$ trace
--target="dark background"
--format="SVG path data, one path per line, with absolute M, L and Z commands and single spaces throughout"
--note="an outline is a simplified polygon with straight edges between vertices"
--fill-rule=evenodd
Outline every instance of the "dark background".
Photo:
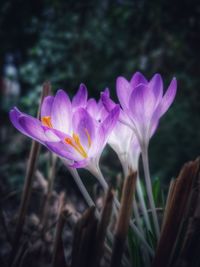
M 113 97 L 115 97 L 115 81 L 117 76 L 122 75 L 129 79 L 134 72 L 138 70 L 142 72 L 149 78 L 156 72 L 161 73 L 166 88 L 173 76 L 177 76 L 178 84 L 178 92 L 173 106 L 161 120 L 159 129 L 151 141 L 150 152 L 151 173 L 165 181 L 177 175 L 182 164 L 199 156 L 200 140 L 200 75 L 200 48 L 200 2 L 196 0 L 175 0 L 171 1 L 161 0 L 117 0 L 88 1 L 60 0 L 36 0 L 32 1 L 18 0 L 0 0 L 0 55 L 1 85 L 1 114 L 0 118 L 1 150 L 0 162 L 1 184 L 15 188 L 23 182 L 24 174 L 24 166 L 30 147 L 30 140 L 19 133 L 14 129 L 8 119 L 8 111 L 15 104 L 24 112 L 35 115 L 42 83 L 46 80 L 51 81 L 54 93 L 58 88 L 64 88 L 71 96 L 76 91 L 80 83 L 84 82 L 87 86 L 91 96 L 99 97 L 99 92 L 106 87 L 110 88 Z M 112 168 L 119 170 L 113 157 L 108 152 L 103 155 L 102 163 Z M 10 92 L 5 90 L 5 81 L 9 80 L 16 90 Z M 41 169 L 45 159 L 41 159 Z

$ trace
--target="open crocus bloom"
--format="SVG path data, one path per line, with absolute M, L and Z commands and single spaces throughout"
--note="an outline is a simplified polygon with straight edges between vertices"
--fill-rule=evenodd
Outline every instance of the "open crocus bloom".
M 171 82 L 165 94 L 163 96 L 163 82 L 161 77 L 159 74 L 155 74 L 149 82 L 140 72 L 136 72 L 131 79 L 129 83 L 124 77 L 118 77 L 116 85 L 117 95 L 121 106 L 124 113 L 120 113 L 120 120 L 131 128 L 132 128 L 136 135 L 141 146 L 148 145 L 149 141 L 151 137 L 154 133 L 157 128 L 159 121 L 161 117 L 168 109 L 172 103 L 175 97 L 177 85 L 175 77 Z M 103 101 L 108 111 L 111 107 L 108 98 Z
M 76 94 L 71 102 L 67 94 L 62 90 L 59 89 L 55 97 L 49 96 L 44 99 L 41 110 L 41 120 L 32 117 L 21 112 L 16 107 L 10 111 L 10 118 L 13 124 L 19 131 L 44 145 L 59 156 L 68 160 L 70 166 L 75 168 L 86 167 L 94 163 L 94 161 L 98 161 L 102 151 L 107 141 L 108 137 L 118 118 L 119 114 L 119 106 L 116 106 L 106 117 L 101 123 L 97 123 L 95 119 L 93 119 L 84 107 L 86 107 L 87 101 L 87 89 L 82 85 L 81 85 L 77 94 Z

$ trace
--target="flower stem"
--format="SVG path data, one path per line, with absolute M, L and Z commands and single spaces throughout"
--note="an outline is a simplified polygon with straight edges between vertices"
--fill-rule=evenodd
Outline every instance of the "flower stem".
M 152 257 L 154 254 L 154 253 L 152 249 L 149 245 L 145 239 L 143 235 L 138 229 L 134 223 L 132 219 L 129 224 L 136 235 L 143 244 L 144 246 L 150 254 Z M 98 166 L 96 170 L 92 169 L 93 170 L 89 169 L 89 170 L 97 179 L 99 181 L 105 192 L 108 190 L 108 185 L 102 173 L 101 172 L 99 167 Z M 116 197 L 114 195 L 114 211 L 117 216 L 118 212 L 118 211 L 120 207 L 120 203 Z
M 143 235 L 144 236 L 145 236 L 144 233 L 141 223 L 140 218 L 138 211 L 138 208 L 137 203 L 135 198 L 134 197 L 133 206 L 133 211 L 136 222 L 138 227 L 140 231 Z M 129 174 L 129 170 L 127 162 L 127 159 L 123 159 L 125 160 L 121 160 L 122 170 L 123 168 L 124 179 L 126 179 L 127 178 Z M 138 177 L 137 176 L 136 184 L 137 186 L 138 181 Z
M 142 223 L 139 213 L 137 203 L 135 198 L 134 197 L 133 204 L 133 211 L 136 222 L 138 227 L 140 231 L 143 235 L 144 236 L 145 236 L 144 233 L 142 225 Z
M 68 169 L 72 175 L 77 185 L 85 200 L 89 207 L 95 206 L 95 204 L 91 197 L 90 196 L 83 183 L 76 169 L 71 169 L 73 168 L 68 167 Z
M 136 187 L 136 191 L 140 205 L 140 207 L 144 217 L 144 220 L 148 230 L 151 230 L 151 226 L 147 210 L 142 190 L 139 176 L 137 178 Z
M 154 226 L 157 239 L 159 239 L 160 231 L 159 226 L 158 219 L 157 215 L 154 201 L 153 197 L 151 181 L 150 174 L 149 166 L 148 153 L 148 146 L 144 146 L 142 150 L 142 156 L 144 172 L 145 179 L 147 192 L 148 197 L 151 210 L 152 210 L 152 214 L 153 218 Z

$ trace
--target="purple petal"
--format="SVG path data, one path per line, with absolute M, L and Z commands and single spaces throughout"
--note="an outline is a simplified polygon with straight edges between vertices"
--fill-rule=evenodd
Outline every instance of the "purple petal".
M 44 128 L 42 127 L 41 122 L 37 119 L 31 117 L 25 116 L 20 116 L 18 122 L 19 120 L 19 123 L 23 129 L 25 133 L 25 134 L 29 136 L 35 140 L 40 141 L 38 142 L 42 143 L 48 140 L 48 139 L 45 134 Z
M 139 72 L 136 72 L 132 77 L 130 83 L 132 88 L 134 88 L 140 84 L 147 84 L 148 82 L 144 76 Z
M 162 98 L 163 94 L 163 83 L 162 78 L 160 74 L 155 74 L 150 81 L 148 85 L 150 91 L 151 90 L 152 90 L 154 94 L 156 100 L 155 101 L 157 106 L 159 104 Z
M 110 97 L 110 92 L 109 88 L 106 88 L 102 93 L 109 97 Z
M 177 83 L 176 78 L 173 78 L 165 94 L 162 99 L 161 106 L 161 116 L 167 111 L 174 100 L 176 94 L 177 88 Z
M 153 92 L 151 91 L 153 90 L 149 90 L 149 87 L 143 84 L 140 84 L 134 89 L 130 97 L 129 104 L 129 109 L 131 114 L 135 119 L 137 121 L 140 123 L 148 123 L 155 109 L 155 97 Z
M 85 147 L 90 147 L 91 143 L 95 137 L 95 125 L 96 121 L 93 119 L 92 118 L 86 110 L 82 108 L 80 108 L 74 113 L 73 118 L 73 125 L 74 133 L 78 135 L 81 141 L 81 144 Z
M 113 101 L 111 99 L 105 92 L 102 92 L 101 95 L 101 99 L 104 106 L 107 111 L 110 112 L 117 104 Z
M 51 112 L 52 106 L 54 99 L 54 97 L 52 96 L 48 96 L 44 98 L 41 109 L 41 117 L 50 116 L 51 116 Z
M 128 107 L 129 98 L 132 91 L 130 84 L 126 79 L 122 77 L 118 77 L 117 79 L 116 86 L 117 95 L 120 103 L 122 107 L 122 108 L 126 110 Z
M 54 128 L 62 132 L 67 133 L 70 131 L 71 125 L 71 103 L 69 98 L 67 94 L 62 90 L 58 90 L 58 91 L 54 99 L 51 112 L 51 120 L 53 127 Z
M 46 147 L 53 152 L 59 156 L 63 157 L 69 160 L 77 160 L 76 153 L 73 153 L 67 149 L 67 144 L 66 144 L 62 142 L 45 142 Z
M 27 134 L 23 128 L 20 124 L 19 122 L 19 118 L 24 115 L 24 114 L 19 111 L 15 106 L 9 113 L 9 117 L 14 127 L 22 133 L 25 134 Z
M 112 131 L 118 120 L 120 112 L 120 107 L 119 105 L 115 105 L 117 106 L 110 112 L 106 118 L 102 123 L 100 127 L 101 127 L 103 131 L 106 138 L 108 138 L 109 135 L 111 131 Z
M 157 129 L 159 122 L 159 120 L 161 116 L 161 105 L 159 105 L 155 110 L 153 115 L 151 119 L 150 126 L 149 124 L 149 129 L 148 138 L 150 139 L 153 135 Z
M 120 108 L 118 104 L 108 115 L 104 121 L 98 125 L 97 124 L 98 130 L 96 131 L 95 138 L 89 151 L 89 157 L 92 157 L 99 158 L 105 146 L 110 134 L 114 127 L 117 122 L 119 116 L 120 110 Z
M 47 126 L 45 130 L 44 128 L 45 135 L 47 138 L 49 140 L 53 142 L 59 142 L 61 139 L 56 131 L 52 129 L 49 129 Z
M 72 100 L 72 104 L 73 108 L 84 107 L 86 107 L 88 95 L 87 89 L 85 85 L 84 84 L 80 84 L 79 89 L 75 96 L 74 96 Z
M 98 112 L 98 109 L 96 100 L 93 98 L 92 98 L 88 100 L 87 104 L 86 109 L 91 116 L 97 116 Z

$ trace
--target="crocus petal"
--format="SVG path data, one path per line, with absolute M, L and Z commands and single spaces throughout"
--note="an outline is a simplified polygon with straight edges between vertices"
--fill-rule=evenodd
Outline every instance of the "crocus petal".
M 156 109 L 155 110 L 150 122 L 149 126 L 149 130 L 147 136 L 147 138 L 151 139 L 150 138 L 152 137 L 156 130 L 158 126 L 160 117 L 161 117 L 161 107 L 162 109 L 161 105 L 158 105 Z
M 162 78 L 160 74 L 155 74 L 150 81 L 148 85 L 150 91 L 151 90 L 152 90 L 154 94 L 155 98 L 155 102 L 156 104 L 155 103 L 156 107 L 160 102 L 162 98 L 163 94 L 163 83 Z
M 110 97 L 110 92 L 109 88 L 105 88 L 105 89 L 102 93 L 106 95 L 108 97 Z
M 52 106 L 54 99 L 54 97 L 52 96 L 48 96 L 44 98 L 41 108 L 41 117 L 50 116 L 51 116 L 51 112 Z
M 102 92 L 101 95 L 101 99 L 104 106 L 107 111 L 110 112 L 113 108 L 114 110 L 114 108 L 117 104 L 113 101 L 111 99 L 105 92 Z
M 106 118 L 102 123 L 100 127 L 101 127 L 103 131 L 106 138 L 108 138 L 109 135 L 111 131 L 112 131 L 118 120 L 120 112 L 120 107 L 119 105 L 115 105 L 117 106 L 110 112 Z
M 91 116 L 97 116 L 98 113 L 97 104 L 96 100 L 93 98 L 92 98 L 88 100 L 87 104 L 86 109 Z
M 106 133 L 104 128 L 99 125 L 98 129 L 97 130 L 95 135 L 95 139 L 94 139 L 91 147 L 88 152 L 88 157 L 94 157 L 94 154 L 96 159 L 98 162 L 98 158 L 99 159 L 102 152 L 106 144 L 106 135 L 105 135 Z
M 79 89 L 75 96 L 74 96 L 72 100 L 72 104 L 73 108 L 84 107 L 86 106 L 87 102 L 88 94 L 86 86 L 84 84 L 80 84 Z
M 49 142 L 45 142 L 46 147 L 53 152 L 59 156 L 63 157 L 69 160 L 77 160 L 76 154 L 71 152 L 72 151 L 68 151 L 67 146 L 67 144 L 65 144 L 62 142 L 51 142 L 47 141 Z
M 144 76 L 139 72 L 136 72 L 132 77 L 130 83 L 131 87 L 134 88 L 140 84 L 147 84 L 148 82 Z
M 131 88 L 130 84 L 126 79 L 122 77 L 118 77 L 117 79 L 116 86 L 117 95 L 120 103 L 123 109 L 127 109 L 128 107 L 129 98 L 132 91 Z
M 56 131 L 51 130 L 53 129 L 46 128 L 46 130 L 44 130 L 46 136 L 48 140 L 52 141 L 53 142 L 59 142 L 61 140 L 55 132 Z
M 54 128 L 62 132 L 67 133 L 68 133 L 71 126 L 71 103 L 69 98 L 67 94 L 62 90 L 58 90 L 58 91 L 55 97 L 52 105 L 51 116 L 51 120 L 53 127 Z
M 176 94 L 177 88 L 177 83 L 176 78 L 173 78 L 165 94 L 162 99 L 161 108 L 161 112 L 160 116 L 162 116 L 168 109 L 174 100 Z
M 26 134 L 26 133 L 22 126 L 20 125 L 19 120 L 20 116 L 21 116 L 25 115 L 19 111 L 15 106 L 9 113 L 9 117 L 14 127 L 21 132 L 21 133 Z
M 74 133 L 78 135 L 81 141 L 81 144 L 85 147 L 90 147 L 91 144 L 95 136 L 95 121 L 85 109 L 81 108 L 80 108 L 74 113 L 73 118 L 73 125 Z
M 125 125 L 118 121 L 109 136 L 108 143 L 118 155 L 121 160 L 123 156 L 124 158 L 128 152 L 130 144 L 131 139 L 133 134 L 131 129 Z
M 43 128 L 40 121 L 37 119 L 26 116 L 21 116 L 18 121 L 19 121 L 19 123 L 23 129 L 25 134 L 29 136 L 35 140 L 40 142 L 41 143 L 42 143 L 48 140 L 47 136 L 46 136 Z
M 145 84 L 140 84 L 134 89 L 130 97 L 129 104 L 129 111 L 130 111 L 132 116 L 136 118 L 136 120 L 140 122 L 140 123 L 144 123 L 144 121 L 150 119 L 152 115 L 155 108 L 155 99 L 154 94 L 151 89 L 150 91 L 148 87 L 149 86 L 143 85 Z

